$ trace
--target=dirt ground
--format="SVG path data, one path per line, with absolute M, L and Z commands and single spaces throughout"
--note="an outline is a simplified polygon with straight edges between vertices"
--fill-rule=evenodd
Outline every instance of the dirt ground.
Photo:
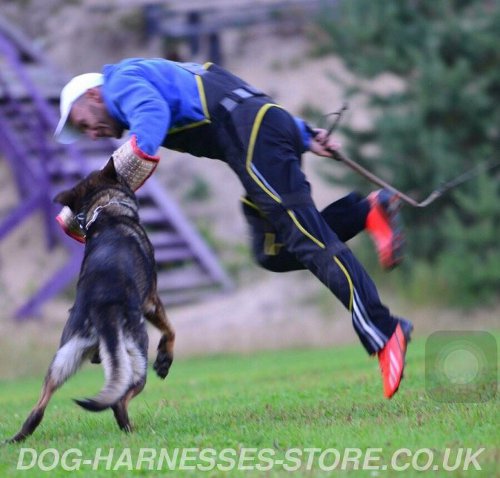
M 234 292 L 199 303 L 167 309 L 177 331 L 177 356 L 187 356 L 231 352 L 246 353 L 261 349 L 292 347 L 328 346 L 356 341 L 349 316 L 321 284 L 308 273 L 304 272 L 281 275 L 262 271 L 248 261 L 238 279 L 238 286 Z M 65 254 L 59 250 L 48 254 L 40 237 L 41 218 L 33 217 L 0 245 L 0 379 L 43 373 L 55 348 L 71 302 L 72 290 L 44 305 L 42 317 L 19 324 L 12 322 L 12 313 L 35 290 L 38 283 L 65 261 Z M 326 112 L 336 109 L 342 102 L 342 89 L 330 79 L 332 73 L 350 78 L 337 58 L 309 58 L 310 45 L 304 35 L 275 36 L 262 29 L 250 35 L 230 34 L 225 39 L 226 66 L 255 85 L 272 94 L 277 101 L 297 115 L 306 103 Z M 190 218 L 195 222 L 209 224 L 214 237 L 234 248 L 246 242 L 247 230 L 239 210 L 240 185 L 228 168 L 219 162 L 203 159 L 195 159 L 173 152 L 162 152 L 162 161 L 157 173 Z M 438 329 L 486 328 L 498 326 L 498 309 L 477 311 L 471 314 L 431 309 L 414 310 L 397 297 L 382 293 L 383 300 L 397 312 L 414 320 L 419 335 Z M 325 160 L 307 155 L 304 165 L 313 186 L 313 194 L 318 206 L 322 207 L 343 194 L 342 190 L 333 188 L 319 177 L 317 164 Z M 102 52 L 80 64 L 69 60 L 66 50 L 54 42 L 49 52 L 57 62 L 69 72 L 78 73 L 95 68 L 101 63 Z M 16 198 L 5 163 L 0 161 L 0 204 L 8 205 Z M 209 200 L 199 202 L 185 199 L 193 184 L 193 177 L 201 180 L 208 188 Z M 136 45 L 121 57 L 139 54 L 155 56 L 155 45 L 150 45 L 142 51 Z M 351 108 L 349 120 L 361 126 L 367 119 L 360 108 Z M 389 89 L 401 87 L 394 78 L 381 77 L 376 87 Z M 150 348 L 154 350 L 158 335 L 152 330 Z M 68 36 L 71 28 L 66 25 L 58 34 Z

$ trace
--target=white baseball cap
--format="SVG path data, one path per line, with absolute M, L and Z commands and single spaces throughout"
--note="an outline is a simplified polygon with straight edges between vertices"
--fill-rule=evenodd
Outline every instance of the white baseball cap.
M 99 73 L 87 73 L 76 76 L 69 81 L 63 88 L 60 95 L 60 119 L 54 134 L 57 141 L 64 144 L 74 143 L 82 134 L 67 121 L 73 104 L 80 97 L 88 90 L 94 87 L 103 85 L 103 75 Z

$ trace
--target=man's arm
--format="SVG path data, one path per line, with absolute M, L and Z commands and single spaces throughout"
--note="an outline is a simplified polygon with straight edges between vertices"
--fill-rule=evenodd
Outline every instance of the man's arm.
M 312 130 L 315 133 L 311 141 L 310 146 L 310 151 L 320 156 L 331 157 L 332 155 L 331 151 L 340 149 L 341 145 L 340 143 L 329 136 L 327 130 L 319 128 L 316 128 Z
M 124 178 L 132 190 L 136 192 L 154 172 L 159 161 L 159 156 L 154 155 L 164 139 L 170 124 L 171 116 L 168 106 L 156 88 L 141 75 L 130 68 L 119 73 L 105 85 L 106 91 L 107 106 L 110 114 L 127 126 L 130 132 L 130 138 L 111 155 L 117 172 Z M 85 243 L 85 232 L 79 226 L 72 211 L 68 208 L 64 208 L 55 218 L 67 235 L 80 242 Z
M 115 151 L 112 156 L 117 173 L 125 179 L 134 192 L 154 173 L 160 157 L 155 154 L 163 142 L 170 126 L 171 118 L 171 112 L 169 106 L 158 89 L 144 76 L 144 72 L 134 64 L 113 72 L 106 80 L 104 87 L 106 101 L 111 114 L 127 126 L 131 138 Z
M 155 155 L 149 155 L 139 148 L 137 144 L 137 138 L 134 134 L 129 140 L 120 147 L 113 153 L 112 157 L 116 171 L 119 175 L 123 177 L 133 191 L 139 189 L 144 183 L 154 172 L 159 162 L 159 156 Z
M 320 156 L 331 157 L 331 150 L 339 149 L 341 146 L 339 142 L 334 140 L 328 136 L 327 130 L 320 128 L 313 128 L 303 120 L 301 118 L 295 117 L 295 121 L 299 129 L 301 135 L 303 146 L 303 152 L 310 151 Z
M 130 137 L 136 136 L 135 148 L 139 150 L 144 154 L 150 156 L 155 155 L 165 139 L 171 123 L 171 112 L 169 106 L 157 88 L 143 76 L 143 72 L 133 65 L 113 73 L 104 85 L 104 92 L 107 106 L 111 114 L 124 124 L 129 131 Z

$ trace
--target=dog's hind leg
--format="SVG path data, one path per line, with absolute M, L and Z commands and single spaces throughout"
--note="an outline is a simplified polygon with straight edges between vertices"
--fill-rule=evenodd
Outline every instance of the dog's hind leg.
M 116 420 L 120 429 L 126 432 L 132 432 L 132 427 L 128 415 L 128 405 L 130 401 L 142 391 L 146 382 L 147 370 L 148 335 L 144 324 L 136 337 L 128 337 L 125 342 L 128 353 L 130 357 L 133 373 L 133 384 L 124 395 L 112 408 Z
M 165 378 L 173 361 L 174 352 L 175 332 L 168 318 L 161 300 L 156 292 L 147 302 L 144 313 L 145 318 L 153 325 L 162 332 L 162 336 L 159 342 L 157 350 L 157 357 L 154 363 L 154 369 L 159 377 Z
M 100 337 L 99 346 L 99 354 L 102 360 L 105 378 L 105 383 L 101 391 L 94 397 L 74 400 L 78 405 L 87 410 L 95 412 L 99 412 L 109 408 L 120 400 L 121 397 L 125 394 L 133 380 L 132 381 L 133 372 L 129 355 L 124 340 L 122 329 L 117 329 L 111 318 L 117 318 L 116 314 L 108 313 L 109 321 L 106 325 L 106 333 Z
M 132 426 L 129 419 L 128 412 L 128 406 L 129 402 L 143 390 L 146 382 L 145 378 L 138 383 L 133 385 L 121 400 L 115 404 L 112 408 L 115 418 L 120 429 L 126 432 L 132 432 Z
M 57 387 L 48 373 L 47 375 L 42 390 L 41 395 L 39 400 L 25 421 L 18 433 L 7 441 L 11 443 L 21 442 L 33 433 L 43 419 L 44 412 L 51 398 Z
M 73 337 L 66 342 L 57 352 L 54 357 L 45 378 L 40 398 L 17 434 L 8 441 L 11 442 L 21 442 L 33 433 L 43 419 L 45 410 L 54 392 L 70 377 L 76 372 L 91 349 L 91 345 L 88 339 L 84 339 L 79 337 Z

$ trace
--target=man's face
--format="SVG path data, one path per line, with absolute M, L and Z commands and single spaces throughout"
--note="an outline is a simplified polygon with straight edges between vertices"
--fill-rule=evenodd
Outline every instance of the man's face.
M 109 115 L 105 104 L 101 96 L 99 87 L 89 90 L 73 104 L 69 117 L 71 124 L 79 130 L 83 134 L 94 140 L 99 138 L 110 137 L 120 138 L 124 130 L 117 121 Z

